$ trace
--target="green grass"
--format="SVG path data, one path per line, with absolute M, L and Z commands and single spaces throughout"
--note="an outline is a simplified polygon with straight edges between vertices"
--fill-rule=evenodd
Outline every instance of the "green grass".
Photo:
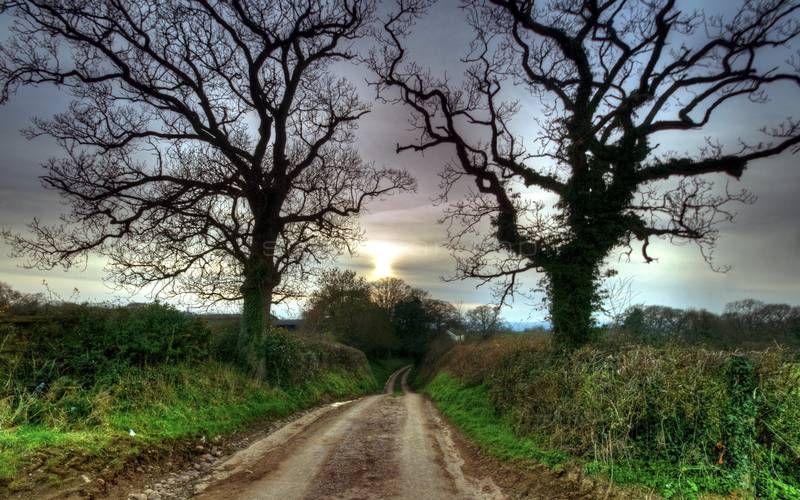
M 795 353 L 778 347 L 762 351 L 733 352 L 708 350 L 674 343 L 656 347 L 631 343 L 621 346 L 589 345 L 563 356 L 537 336 L 499 337 L 487 342 L 457 346 L 427 371 L 443 372 L 454 379 L 450 404 L 479 391 L 471 404 L 484 404 L 489 415 L 504 423 L 519 436 L 532 436 L 541 449 L 554 449 L 567 453 L 590 473 L 613 479 L 616 483 L 645 485 L 667 497 L 697 498 L 707 494 L 737 495 L 746 498 L 800 498 L 800 366 Z
M 492 455 L 502 460 L 531 460 L 554 468 L 563 465 L 568 461 L 581 462 L 578 458 L 562 451 L 549 449 L 534 437 L 518 435 L 513 429 L 509 419 L 491 406 L 487 388 L 483 385 L 468 387 L 446 373 L 440 372 L 425 389 L 440 410 L 479 446 Z M 590 474 L 612 479 L 619 484 L 632 485 L 644 485 L 659 492 L 666 497 L 694 498 L 701 491 L 727 492 L 735 488 L 736 484 L 704 471 L 684 470 L 665 462 L 646 462 L 616 461 L 611 468 L 607 462 L 591 461 L 585 465 L 585 470 Z
M 612 479 L 616 483 L 622 485 L 643 485 L 652 490 L 657 491 L 665 498 L 684 498 L 691 499 L 698 498 L 701 493 L 715 493 L 725 495 L 738 489 L 740 485 L 737 478 L 711 466 L 684 465 L 658 460 L 647 461 L 629 459 L 612 462 L 604 461 L 591 461 L 585 464 L 585 470 L 590 474 Z
M 397 358 L 394 357 L 369 361 L 370 367 L 379 388 L 383 387 L 392 373 L 401 368 L 408 365 L 413 364 L 412 360 L 405 358 Z
M 0 430 L 0 483 L 8 483 L 11 489 L 22 486 L 26 478 L 19 473 L 33 461 L 43 463 L 56 474 L 72 461 L 102 460 L 105 467 L 105 457 L 114 457 L 109 465 L 114 469 L 122 466 L 127 459 L 148 450 L 167 448 L 180 441 L 207 436 L 227 435 L 254 423 L 274 420 L 323 401 L 347 398 L 373 391 L 377 386 L 370 374 L 340 371 L 327 372 L 299 386 L 286 389 L 274 388 L 246 376 L 232 367 L 212 361 L 198 366 L 181 365 L 127 370 L 112 386 L 101 384 L 84 395 L 92 408 L 86 422 L 93 421 L 93 426 L 58 419 L 58 410 L 48 416 L 47 423 L 35 425 L 28 424 Z M 134 438 L 128 434 L 131 428 L 136 434 Z M 0 400 L 0 418 L 4 409 Z
M 492 455 L 502 460 L 532 460 L 554 468 L 571 461 L 582 464 L 587 473 L 610 479 L 621 485 L 646 486 L 651 490 L 657 491 L 666 498 L 698 498 L 703 493 L 727 494 L 741 489 L 739 478 L 717 467 L 709 465 L 703 467 L 677 464 L 655 459 L 649 461 L 622 459 L 613 462 L 581 459 L 559 450 L 549 449 L 541 444 L 543 440 L 530 436 L 521 436 L 514 432 L 509 418 L 491 406 L 488 390 L 485 385 L 469 386 L 463 384 L 445 372 L 441 372 L 424 388 L 426 392 L 448 419 L 464 432 L 479 446 Z M 777 499 L 800 498 L 800 489 L 777 474 L 761 479 L 764 498 Z
M 503 460 L 534 460 L 552 466 L 560 465 L 569 458 L 567 454 L 554 450 L 545 449 L 534 438 L 517 436 L 508 421 L 496 413 L 490 404 L 487 391 L 484 386 L 466 387 L 450 376 L 441 372 L 425 387 L 425 391 L 436 404 L 439 409 L 459 428 L 467 434 L 473 441 L 492 455 Z

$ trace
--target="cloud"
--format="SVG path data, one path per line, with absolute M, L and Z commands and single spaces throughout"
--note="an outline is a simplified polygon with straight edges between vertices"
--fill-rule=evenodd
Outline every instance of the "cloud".
M 760 197 L 756 205 L 739 207 L 737 223 L 721 227 L 717 262 L 734 266 L 732 271 L 724 275 L 712 272 L 693 246 L 674 247 L 662 242 L 653 245 L 652 252 L 660 261 L 646 266 L 635 253 L 631 262 L 613 262 L 623 277 L 632 277 L 635 301 L 649 303 L 720 310 L 727 301 L 749 296 L 765 300 L 800 304 L 800 228 L 796 214 L 800 190 L 799 157 L 786 154 L 779 158 L 755 162 L 747 169 L 741 183 L 731 181 L 730 188 L 745 187 Z M 442 207 L 431 204 L 439 189 L 439 173 L 454 153 L 446 146 L 421 153 L 395 153 L 396 144 L 413 141 L 415 134 L 409 130 L 407 108 L 383 103 L 374 103 L 372 112 L 364 118 L 357 133 L 359 149 L 366 160 L 384 166 L 407 169 L 418 179 L 419 191 L 373 203 L 360 221 L 368 240 L 391 241 L 405 249 L 392 263 L 397 274 L 411 284 L 429 290 L 433 296 L 457 303 L 475 305 L 492 301 L 490 287 L 476 288 L 476 281 L 444 282 L 439 277 L 452 274 L 455 263 L 443 248 L 446 228 L 436 222 L 442 216 Z M 51 88 L 24 89 L 0 109 L 0 227 L 20 229 L 33 217 L 55 222 L 62 208 L 58 194 L 43 190 L 37 180 L 43 160 L 61 153 L 52 140 L 41 138 L 28 142 L 18 133 L 34 115 L 46 117 L 65 108 L 71 97 Z M 417 28 L 409 53 L 423 65 L 433 66 L 437 72 L 457 79 L 464 68 L 460 60 L 472 35 L 465 26 L 455 1 L 439 2 Z M 662 134 L 661 149 L 694 152 L 708 134 L 734 143 L 741 136 L 754 142 L 761 139 L 752 124 L 773 124 L 784 118 L 796 101 L 793 88 L 773 94 L 773 100 L 763 106 L 739 101 L 714 119 L 711 130 L 697 134 Z M 26 291 L 40 291 L 43 278 L 60 294 L 67 296 L 75 285 L 82 290 L 82 298 L 107 300 L 117 293 L 102 283 L 102 262 L 92 260 L 88 271 L 44 272 L 20 269 L 17 262 L 4 258 L 9 249 L 0 243 L 0 279 Z M 511 320 L 539 320 L 545 314 L 528 300 L 520 299 L 503 314 Z M 342 256 L 336 263 L 367 275 L 374 265 L 369 255 L 363 252 L 354 257 Z M 350 66 L 340 69 L 356 83 L 363 98 L 371 100 L 375 92 L 363 81 L 370 76 L 361 68 Z M 533 126 L 534 110 L 519 116 L 516 123 L 524 131 Z M 523 288 L 533 288 L 539 279 L 533 272 L 523 278 Z M 456 195 L 470 187 L 469 179 L 459 184 Z M 295 314 L 298 308 L 283 308 Z

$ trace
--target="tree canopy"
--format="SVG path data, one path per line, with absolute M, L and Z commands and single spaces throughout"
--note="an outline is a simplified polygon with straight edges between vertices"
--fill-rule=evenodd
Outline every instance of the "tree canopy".
M 74 97 L 68 108 L 47 119 L 35 119 L 26 132 L 27 137 L 50 136 L 60 144 L 64 154 L 47 162 L 41 183 L 62 195 L 70 206 L 59 226 L 33 220 L 29 234 L 5 234 L 19 252 L 37 267 L 71 266 L 93 252 L 106 257 L 114 281 L 135 287 L 155 286 L 159 293 L 191 293 L 202 301 L 244 300 L 242 351 L 252 358 L 266 325 L 271 303 L 302 295 L 302 284 L 316 266 L 347 248 L 361 234 L 353 218 L 370 199 L 415 188 L 413 179 L 404 171 L 379 168 L 363 161 L 354 146 L 354 129 L 370 107 L 360 100 L 352 83 L 333 74 L 331 64 L 356 58 L 353 42 L 368 35 L 375 8 L 374 0 L 288 1 L 100 1 L 5 1 L 0 8 L 11 34 L 0 47 L 0 102 L 6 102 L 20 87 L 52 85 Z
M 752 161 L 797 150 L 800 143 L 800 121 L 791 116 L 778 123 L 752 124 L 754 135 L 727 144 L 712 135 L 696 154 L 664 150 L 659 144 L 665 133 L 686 135 L 690 131 L 706 131 L 718 111 L 744 101 L 764 102 L 778 85 L 798 90 L 800 67 L 791 47 L 800 35 L 797 0 L 744 0 L 730 13 L 703 12 L 687 1 L 569 0 L 549 3 L 530 0 L 465 0 L 462 4 L 475 38 L 465 50 L 463 80 L 438 75 L 410 59 L 404 41 L 429 2 L 422 0 L 401 1 L 385 18 L 381 49 L 373 51 L 370 63 L 376 77 L 374 85 L 384 101 L 404 103 L 411 111 L 418 140 L 398 145 L 397 152 L 449 147 L 455 158 L 443 168 L 443 201 L 448 201 L 457 182 L 470 181 L 468 196 L 452 199 L 445 216 L 450 231 L 448 244 L 456 260 L 457 276 L 495 283 L 501 300 L 519 291 L 519 276 L 528 271 L 542 271 L 556 336 L 563 346 L 576 346 L 588 340 L 606 258 L 616 249 L 626 249 L 629 257 L 637 241 L 644 261 L 653 262 L 648 246 L 654 238 L 694 242 L 710 262 L 720 223 L 733 220 L 732 202 L 753 202 L 752 194 L 716 187 L 708 173 L 739 179 Z

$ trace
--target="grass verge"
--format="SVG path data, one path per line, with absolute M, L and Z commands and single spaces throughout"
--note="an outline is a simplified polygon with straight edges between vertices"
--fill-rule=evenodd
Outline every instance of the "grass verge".
M 504 460 L 532 459 L 551 466 L 561 465 L 569 458 L 567 454 L 554 450 L 545 449 L 534 437 L 520 437 L 515 434 L 510 423 L 495 411 L 491 406 L 486 388 L 482 385 L 471 387 L 464 386 L 454 378 L 445 373 L 440 373 L 424 389 L 442 412 L 478 445 L 497 458 Z
M 370 359 L 369 364 L 375 379 L 379 388 L 383 387 L 392 373 L 401 368 L 408 365 L 413 364 L 412 360 L 405 358 L 399 358 L 393 357 L 391 358 L 377 359 L 379 360 Z
M 373 377 L 364 371 L 335 370 L 323 373 L 302 384 L 284 389 L 274 387 L 246 376 L 234 368 L 218 362 L 210 362 L 199 365 L 178 365 L 128 369 L 112 384 L 100 380 L 84 399 L 90 404 L 82 424 L 51 416 L 47 418 L 48 424 L 29 424 L 0 430 L 0 482 L 12 491 L 27 488 L 28 476 L 21 472 L 33 469 L 41 470 L 38 480 L 56 484 L 73 469 L 84 470 L 93 468 L 93 464 L 108 468 L 112 473 L 142 453 L 168 449 L 185 440 L 228 435 L 255 423 L 277 419 L 327 400 L 341 399 L 369 392 L 377 388 Z
M 700 498 L 706 494 L 753 498 L 800 498 L 800 366 L 791 351 L 775 350 L 730 353 L 670 345 L 657 348 L 633 345 L 612 351 L 590 346 L 561 357 L 537 338 L 514 337 L 455 347 L 435 363 L 427 392 L 448 417 L 482 447 L 501 459 L 525 458 L 552 465 L 562 458 L 584 468 L 587 473 L 612 480 L 618 484 L 646 486 L 668 498 Z

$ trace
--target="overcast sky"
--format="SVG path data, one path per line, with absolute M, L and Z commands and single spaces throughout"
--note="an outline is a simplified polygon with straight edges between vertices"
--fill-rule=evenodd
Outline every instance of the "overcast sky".
M 713 273 L 693 245 L 676 247 L 660 242 L 650 246 L 659 262 L 647 265 L 636 253 L 629 262 L 613 260 L 623 279 L 631 279 L 633 302 L 720 311 L 726 302 L 747 297 L 768 301 L 800 304 L 800 201 L 800 156 L 787 155 L 751 164 L 739 184 L 731 180 L 731 187 L 745 187 L 759 197 L 753 206 L 739 206 L 736 224 L 723 226 L 716 255 L 717 264 L 733 266 L 727 274 Z M 443 210 L 431 202 L 438 191 L 438 172 L 453 153 L 445 148 L 422 155 L 411 152 L 395 155 L 394 145 L 409 137 L 406 109 L 375 103 L 372 112 L 360 123 L 358 146 L 364 158 L 380 165 L 405 168 L 417 178 L 419 191 L 373 204 L 360 220 L 366 236 L 365 246 L 356 258 L 341 257 L 337 265 L 352 268 L 371 278 L 377 265 L 390 265 L 393 274 L 439 298 L 467 307 L 492 301 L 490 289 L 477 288 L 474 282 L 445 283 L 439 278 L 451 274 L 454 262 L 442 247 L 444 228 L 436 222 Z M 0 110 L 0 227 L 21 230 L 34 217 L 54 221 L 62 209 L 58 195 L 42 189 L 37 180 L 43 160 L 60 153 L 49 139 L 24 140 L 19 131 L 35 116 L 46 117 L 64 108 L 69 99 L 51 88 L 25 89 Z M 0 242 L 0 280 L 26 292 L 42 292 L 44 279 L 51 290 L 67 298 L 75 287 L 80 291 L 80 300 L 143 300 L 141 293 L 113 290 L 102 281 L 102 260 L 90 258 L 87 269 L 43 272 L 19 268 L 20 262 L 7 258 L 9 248 Z M 412 41 L 412 55 L 423 64 L 454 75 L 462 72 L 459 60 L 472 36 L 453 2 L 440 2 L 418 26 Z M 719 114 L 706 133 L 725 142 L 750 135 L 761 125 L 776 123 L 789 115 L 800 115 L 800 96 L 796 89 L 780 89 L 765 106 L 741 102 Z M 504 310 L 504 318 L 515 321 L 541 321 L 545 312 L 521 299 Z M 668 149 L 691 152 L 702 138 L 676 135 L 664 138 Z M 369 75 L 362 69 L 347 68 L 346 73 L 360 85 L 363 99 L 372 99 L 372 92 L 362 83 Z M 531 109 L 519 115 L 518 120 L 533 120 Z M 524 280 L 531 288 L 538 280 L 533 273 Z M 297 314 L 297 307 L 279 311 L 286 316 Z

